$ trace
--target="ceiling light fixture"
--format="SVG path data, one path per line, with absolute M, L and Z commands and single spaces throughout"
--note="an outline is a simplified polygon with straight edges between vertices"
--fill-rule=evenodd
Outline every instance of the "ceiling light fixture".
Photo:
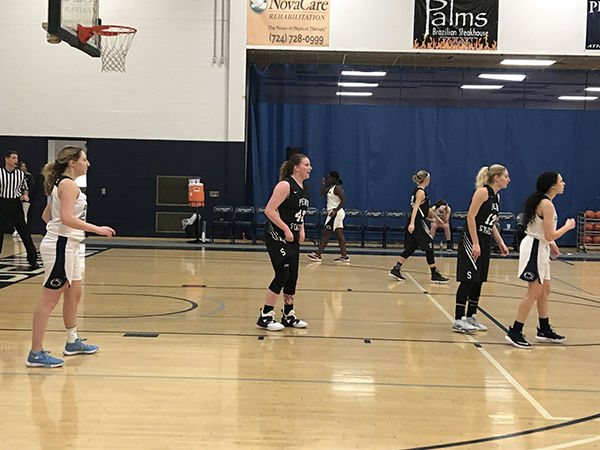
M 500 64 L 504 65 L 527 66 L 548 66 L 552 65 L 557 62 L 554 60 L 530 59 L 503 59 Z
M 336 95 L 339 96 L 362 96 L 366 97 L 368 96 L 372 96 L 372 92 L 336 92 Z
M 513 81 L 523 81 L 526 77 L 526 75 L 522 74 L 488 74 L 484 73 L 479 75 L 479 78 L 498 80 Z
M 342 70 L 341 75 L 350 76 L 366 76 L 377 77 L 381 77 L 385 76 L 388 72 L 378 71 L 367 72 L 363 71 L 343 71 Z
M 462 84 L 461 89 L 485 90 L 495 90 L 503 88 L 503 85 L 463 85 Z
M 341 87 L 378 87 L 379 83 L 358 82 L 338 82 L 337 85 Z
M 559 96 L 558 98 L 559 100 L 574 101 L 592 101 L 598 99 L 598 97 L 594 96 Z
M 585 91 L 594 92 L 600 92 L 600 87 L 588 87 L 584 89 Z

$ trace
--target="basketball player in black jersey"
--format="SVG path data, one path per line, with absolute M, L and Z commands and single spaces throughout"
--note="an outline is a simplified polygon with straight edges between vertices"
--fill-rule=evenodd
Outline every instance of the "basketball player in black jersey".
M 280 168 L 279 182 L 275 187 L 272 195 L 265 208 L 265 214 L 269 220 L 265 229 L 265 243 L 275 272 L 275 276 L 268 288 L 264 305 L 257 322 L 257 327 L 270 331 L 278 331 L 286 327 L 303 328 L 307 326 L 306 322 L 297 318 L 294 309 L 294 297 L 298 275 L 299 255 L 299 246 L 305 239 L 304 222 L 304 216 L 309 205 L 309 196 L 308 191 L 304 186 L 304 181 L 308 179 L 312 170 L 309 159 L 303 154 L 295 153 Z M 281 324 L 275 320 L 274 306 L 282 289 L 284 296 Z
M 460 284 L 456 294 L 455 319 L 452 326 L 453 331 L 464 333 L 487 330 L 487 327 L 479 322 L 476 315 L 482 284 L 486 281 L 489 267 L 491 244 L 491 236 L 495 238 L 503 257 L 509 253 L 496 225 L 498 219 L 499 205 L 499 198 L 498 191 L 507 187 L 510 181 L 507 169 L 503 165 L 495 164 L 489 167 L 485 166 L 480 169 L 476 178 L 476 190 L 471 201 L 466 220 L 466 225 L 459 239 L 457 269 L 457 280 Z M 468 307 L 465 315 L 465 307 L 468 301 Z
M 413 176 L 413 180 L 417 185 L 411 197 L 411 217 L 405 235 L 405 239 L 404 250 L 400 256 L 397 263 L 388 274 L 399 281 L 405 281 L 401 273 L 401 266 L 412 254 L 418 247 L 425 252 L 427 262 L 431 271 L 431 281 L 438 283 L 447 283 L 448 279 L 440 274 L 435 263 L 433 247 L 433 241 L 427 219 L 442 221 L 429 207 L 429 200 L 425 192 L 425 188 L 430 184 L 430 175 L 426 170 L 421 170 Z

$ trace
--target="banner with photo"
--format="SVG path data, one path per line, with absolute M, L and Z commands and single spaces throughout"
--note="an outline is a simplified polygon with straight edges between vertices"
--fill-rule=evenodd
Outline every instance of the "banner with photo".
M 330 12 L 330 0 L 246 0 L 248 4 L 247 9 L 247 45 L 278 46 L 329 47 Z
M 498 6 L 499 0 L 415 0 L 413 43 L 414 49 L 459 50 L 497 50 L 498 46 L 497 38 L 498 34 Z
M 587 19 L 586 42 L 586 50 L 600 50 L 600 0 L 588 0 L 587 5 Z

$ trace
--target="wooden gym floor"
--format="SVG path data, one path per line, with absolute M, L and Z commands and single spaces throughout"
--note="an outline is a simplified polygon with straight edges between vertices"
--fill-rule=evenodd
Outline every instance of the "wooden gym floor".
M 535 344 L 536 310 L 531 312 L 525 331 L 535 348 L 521 351 L 504 342 L 505 327 L 511 324 L 526 286 L 515 277 L 516 259 L 492 259 L 489 282 L 484 285 L 479 316 L 490 330 L 467 336 L 450 331 L 457 283 L 431 285 L 424 257 L 412 256 L 405 266 L 406 282 L 398 283 L 387 275 L 395 256 L 351 254 L 351 263 L 333 263 L 333 255 L 325 254 L 322 264 L 311 262 L 302 254 L 296 305 L 297 314 L 309 323 L 308 328 L 271 333 L 257 329 L 255 323 L 273 272 L 266 252 L 101 248 L 86 259 L 86 270 L 78 331 L 101 349 L 97 354 L 66 357 L 64 368 L 34 369 L 24 367 L 30 344 L 31 317 L 40 292 L 41 276 L 24 271 L 23 257 L 10 257 L 21 250 L 7 235 L 0 271 L 0 379 L 2 390 L 0 433 L 6 449 L 102 448 L 313 449 L 495 448 L 518 449 L 600 448 L 600 384 L 598 354 L 600 343 L 600 262 L 556 261 L 552 263 L 551 323 L 569 338 L 564 345 Z M 59 305 L 50 319 L 44 347 L 61 358 L 65 337 Z M 441 272 L 454 277 L 455 257 L 437 258 Z

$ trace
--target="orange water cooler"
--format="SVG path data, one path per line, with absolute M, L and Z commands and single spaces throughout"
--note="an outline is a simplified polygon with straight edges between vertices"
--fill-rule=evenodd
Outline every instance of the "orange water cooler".
M 188 179 L 188 200 L 189 206 L 196 208 L 196 239 L 192 241 L 188 241 L 188 243 L 192 243 L 207 242 L 206 237 L 206 222 L 203 220 L 202 226 L 202 230 L 200 233 L 200 219 L 201 221 L 200 209 L 204 207 L 205 203 L 205 199 L 204 186 L 200 178 L 195 178 L 193 179 Z
M 188 201 L 190 206 L 195 207 L 204 207 L 205 201 L 204 186 L 199 179 L 188 179 Z

